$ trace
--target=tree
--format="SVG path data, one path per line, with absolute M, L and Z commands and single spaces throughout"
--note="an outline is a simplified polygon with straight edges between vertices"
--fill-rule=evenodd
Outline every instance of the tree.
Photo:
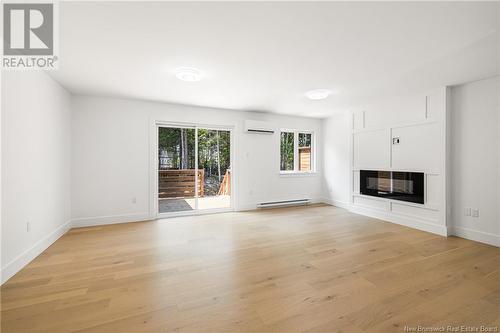
M 158 140 L 159 146 L 159 155 L 166 152 L 169 161 L 168 168 L 179 169 L 179 168 L 186 169 L 194 168 L 195 130 L 187 128 L 183 129 L 177 128 L 160 127 Z
M 159 167 L 165 169 L 194 169 L 197 163 L 197 168 L 205 170 L 205 180 L 206 184 L 211 183 L 213 193 L 217 194 L 217 183 L 220 184 L 227 169 L 231 168 L 230 153 L 230 132 L 222 130 L 212 130 L 199 128 L 197 131 L 191 128 L 183 128 L 159 127 L 158 138 L 160 162 Z M 198 161 L 195 160 L 195 150 L 196 132 L 198 136 Z
M 188 167 L 188 142 L 187 138 L 186 129 L 181 128 L 180 131 L 180 158 L 181 164 L 180 168 L 183 169 L 187 169 Z
M 216 150 L 217 158 L 218 174 L 218 178 L 219 184 L 221 181 L 221 171 L 220 154 L 220 144 L 219 135 L 219 131 L 216 131 Z
M 280 170 L 293 170 L 294 166 L 294 132 L 281 132 L 280 139 Z

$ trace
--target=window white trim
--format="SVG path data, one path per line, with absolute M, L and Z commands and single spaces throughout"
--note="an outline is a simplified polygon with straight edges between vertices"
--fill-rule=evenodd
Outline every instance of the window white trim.
M 311 130 L 301 130 L 295 129 L 281 128 L 278 136 L 279 144 L 278 159 L 280 163 L 278 164 L 279 168 L 279 172 L 280 176 L 301 176 L 313 175 L 317 174 L 316 165 L 316 139 L 315 132 Z M 294 170 L 281 170 L 281 132 L 294 133 Z M 311 134 L 311 165 L 309 171 L 299 171 L 299 134 Z

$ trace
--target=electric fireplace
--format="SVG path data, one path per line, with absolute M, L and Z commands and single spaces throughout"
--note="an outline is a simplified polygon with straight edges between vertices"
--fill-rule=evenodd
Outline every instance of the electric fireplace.
M 424 204 L 424 173 L 412 172 L 386 171 L 360 170 L 360 190 L 361 194 L 396 200 L 406 201 L 415 203 Z

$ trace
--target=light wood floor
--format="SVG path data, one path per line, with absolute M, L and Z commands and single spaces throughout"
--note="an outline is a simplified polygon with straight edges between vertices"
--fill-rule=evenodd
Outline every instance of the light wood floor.
M 267 332 L 404 332 L 404 326 L 480 325 L 500 326 L 500 249 L 455 237 L 446 238 L 361 216 L 330 206 L 307 207 L 201 216 L 71 230 L 2 287 L 2 332 Z

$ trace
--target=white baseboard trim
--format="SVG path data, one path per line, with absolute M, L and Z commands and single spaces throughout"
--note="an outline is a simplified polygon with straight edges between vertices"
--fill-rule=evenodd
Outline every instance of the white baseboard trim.
M 244 204 L 239 204 L 235 210 L 236 211 L 247 211 L 256 210 L 257 208 L 257 204 L 255 203 L 246 203 Z
M 1 284 L 5 283 L 8 280 L 23 268 L 44 251 L 58 239 L 66 233 L 71 227 L 71 220 L 62 225 L 46 236 L 41 239 L 37 242 L 31 247 L 23 252 L 10 262 L 5 265 L 1 270 Z
M 124 223 L 137 222 L 151 220 L 155 219 L 155 217 L 151 217 L 148 213 L 136 213 L 134 214 L 128 214 L 107 216 L 103 216 L 82 218 L 78 218 L 72 219 L 71 224 L 71 228 L 77 228 L 93 226 L 97 226 Z
M 317 198 L 312 198 L 310 199 L 311 204 L 315 204 L 324 203 L 324 198 L 322 197 L 315 197 Z
M 347 209 L 349 210 L 351 205 L 350 204 L 350 203 L 346 201 L 332 200 L 334 199 L 324 198 L 322 200 L 323 203 L 337 207 Z
M 448 231 L 447 227 L 431 223 L 427 221 L 414 218 L 393 213 L 389 213 L 385 211 L 369 208 L 357 205 L 351 205 L 349 210 L 354 213 L 355 213 L 375 218 L 383 220 L 401 225 L 420 230 L 436 234 L 442 236 L 448 236 Z
M 495 246 L 500 247 L 500 235 L 485 232 L 457 226 L 449 227 L 449 234 L 452 235 L 463 238 L 483 243 Z

